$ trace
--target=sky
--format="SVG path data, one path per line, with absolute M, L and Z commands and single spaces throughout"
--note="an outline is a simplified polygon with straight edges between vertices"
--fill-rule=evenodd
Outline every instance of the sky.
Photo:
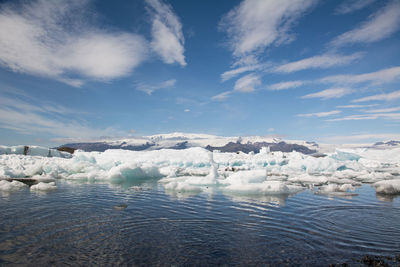
M 94 0 L 42 1 L 1 1 L 0 6 L 0 145 L 30 144 L 52 146 L 69 142 L 178 132 L 205 133 L 226 136 L 271 136 L 324 143 L 365 143 L 387 140 L 400 140 L 400 1 L 370 0 L 221 0 L 217 1 L 139 0 L 98 1 Z

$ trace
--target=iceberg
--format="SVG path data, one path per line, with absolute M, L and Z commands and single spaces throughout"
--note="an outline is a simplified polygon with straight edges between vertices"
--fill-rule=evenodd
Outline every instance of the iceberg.
M 211 152 L 205 148 L 195 147 L 178 150 L 174 149 L 167 149 L 144 151 L 135 151 L 116 149 L 111 149 L 104 152 L 86 152 L 78 150 L 72 155 L 57 154 L 50 149 L 42 148 L 32 149 L 30 153 L 25 153 L 21 150 L 24 146 L 1 147 L 0 162 L 0 179 L 21 178 L 29 177 L 40 182 L 53 182 L 57 179 L 63 179 L 77 181 L 99 182 L 138 185 L 151 181 L 158 183 L 170 192 L 188 192 L 197 193 L 215 189 L 231 194 L 265 195 L 292 194 L 308 188 L 319 187 L 321 192 L 346 192 L 363 183 L 372 183 L 378 193 L 399 193 L 398 187 L 400 170 L 400 148 L 386 149 L 368 149 L 338 150 L 324 157 L 315 157 L 297 152 L 284 152 L 261 149 L 259 153 L 245 153 Z M 30 189 L 40 188 L 43 184 Z

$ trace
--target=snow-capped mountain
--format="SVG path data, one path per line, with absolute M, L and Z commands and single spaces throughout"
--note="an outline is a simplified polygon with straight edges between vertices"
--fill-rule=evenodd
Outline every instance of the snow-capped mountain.
M 207 134 L 185 133 L 174 132 L 176 133 L 160 134 L 148 136 L 133 137 L 118 139 L 105 139 L 87 142 L 73 143 L 66 144 L 60 147 L 68 147 L 77 149 L 81 149 L 85 151 L 104 151 L 108 149 L 122 149 L 138 151 L 145 150 L 174 149 L 183 149 L 191 147 L 201 147 L 210 150 L 219 150 L 222 152 L 236 152 L 241 151 L 247 153 L 252 151 L 257 153 L 263 147 L 269 147 L 271 151 L 281 151 L 286 152 L 297 151 L 306 154 L 317 153 L 319 146 L 314 142 L 310 142 L 294 140 L 281 140 L 283 139 L 267 136 L 253 136 L 225 137 Z

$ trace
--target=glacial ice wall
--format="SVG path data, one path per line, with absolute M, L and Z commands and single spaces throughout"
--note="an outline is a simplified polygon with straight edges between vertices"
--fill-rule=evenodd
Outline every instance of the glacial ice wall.
M 182 150 L 173 150 L 167 149 L 151 151 L 108 150 L 104 152 L 90 152 L 76 151 L 71 158 L 59 157 L 47 157 L 44 152 L 40 156 L 5 153 L 0 154 L 0 178 L 12 178 L 31 177 L 38 180 L 47 181 L 58 179 L 64 179 L 94 182 L 99 181 L 115 183 L 127 181 L 138 182 L 155 181 L 164 186 L 166 191 L 193 192 L 201 192 L 213 188 L 227 192 L 233 192 L 239 194 L 256 194 L 260 195 L 291 194 L 307 188 L 318 188 L 320 192 L 344 193 L 349 192 L 362 183 L 372 183 L 378 193 L 396 194 L 400 192 L 400 148 L 385 150 L 364 149 L 344 150 L 339 150 L 324 157 L 314 157 L 296 152 L 270 152 L 266 149 L 262 149 L 260 153 L 226 153 L 210 152 L 202 148 L 191 148 Z

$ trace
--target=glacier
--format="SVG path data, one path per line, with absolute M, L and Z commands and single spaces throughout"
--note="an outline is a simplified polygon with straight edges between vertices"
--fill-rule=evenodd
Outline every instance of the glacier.
M 10 147 L 0 146 L 0 190 L 17 190 L 25 187 L 9 181 L 13 178 L 29 178 L 37 180 L 39 184 L 32 186 L 30 190 L 56 190 L 56 181 L 60 179 L 85 182 L 102 182 L 115 184 L 129 182 L 139 185 L 152 180 L 169 192 L 186 192 L 192 194 L 207 192 L 212 188 L 227 194 L 252 195 L 267 195 L 294 194 L 308 188 L 322 194 L 352 194 L 354 188 L 368 182 L 381 194 L 400 194 L 400 148 L 384 149 L 365 148 L 339 149 L 322 157 L 315 157 L 297 152 L 272 152 L 267 148 L 261 149 L 259 153 L 227 152 L 210 151 L 200 147 L 195 147 L 179 150 L 167 149 L 144 151 L 133 151 L 118 149 L 111 149 L 104 152 L 86 152 L 79 150 L 72 154 L 39 147 L 30 147 L 30 153 L 23 153 L 24 146 Z

